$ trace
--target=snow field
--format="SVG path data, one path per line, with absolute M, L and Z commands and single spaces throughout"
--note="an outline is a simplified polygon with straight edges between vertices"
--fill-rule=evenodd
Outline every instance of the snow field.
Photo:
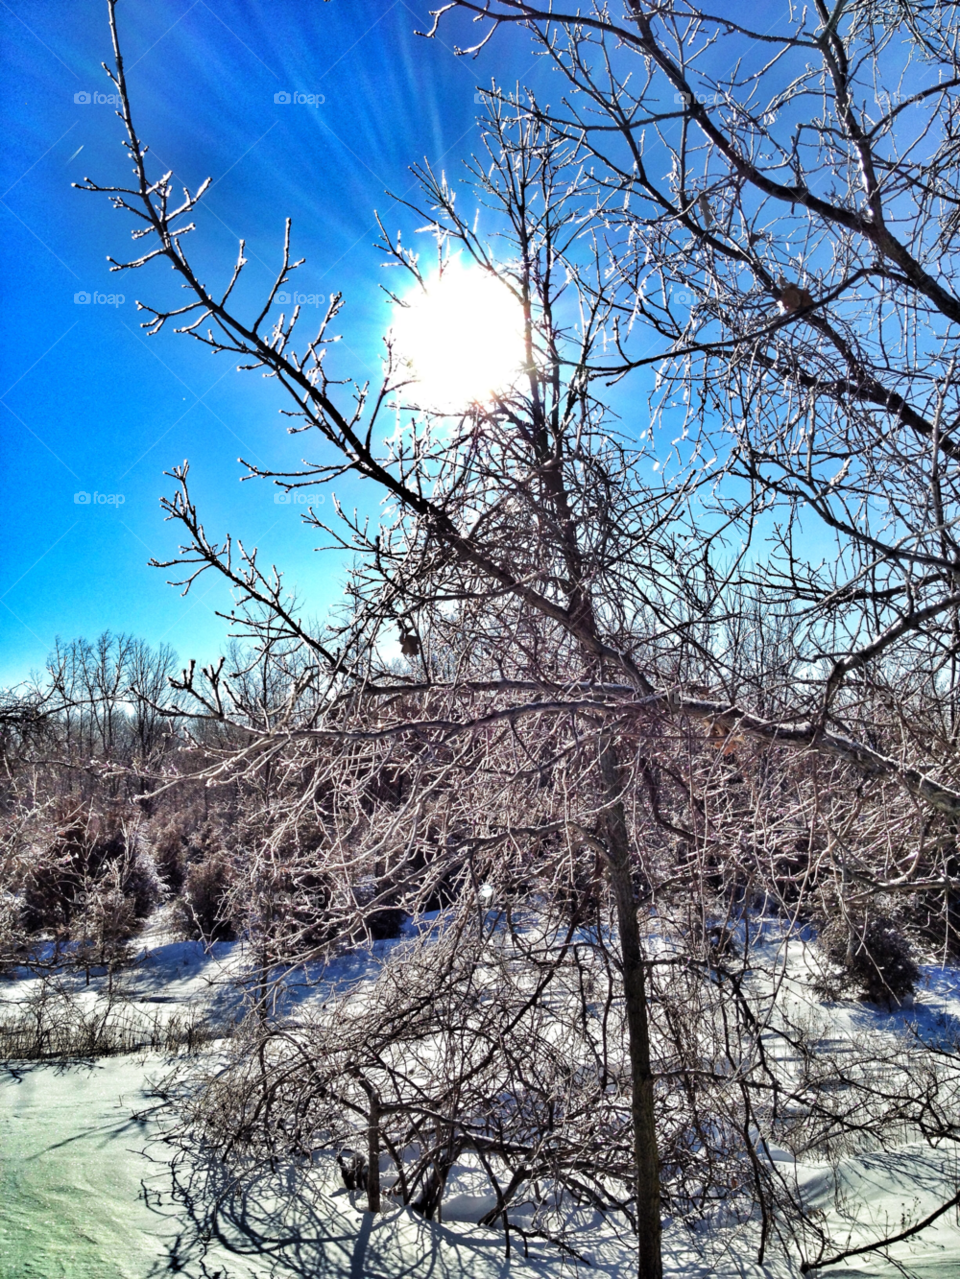
M 0 1202 L 0 1279 L 151 1279 L 175 1267 L 190 1278 L 257 1279 L 303 1275 L 396 1278 L 411 1275 L 484 1279 L 488 1276 L 628 1275 L 632 1266 L 632 1238 L 622 1222 L 564 1200 L 551 1224 L 573 1251 L 565 1254 L 542 1240 L 513 1236 L 508 1259 L 503 1232 L 475 1224 L 496 1203 L 476 1159 L 467 1154 L 451 1169 L 439 1224 L 385 1200 L 386 1210 L 374 1220 L 340 1184 L 327 1156 L 310 1169 L 286 1167 L 254 1176 L 242 1195 L 226 1197 L 213 1234 L 200 1210 L 171 1195 L 170 1158 L 150 1081 L 161 1077 L 169 1063 L 154 1053 L 105 1058 L 93 1065 L 28 1064 L 6 1070 L 0 1080 L 0 1147 L 4 1187 Z M 830 1226 L 839 1247 L 856 1247 L 922 1219 L 960 1188 L 960 1169 L 954 1149 L 930 1147 L 905 1125 L 886 1150 L 839 1140 L 826 1158 L 769 1145 L 766 1155 Z M 776 1028 L 785 1019 L 819 1037 L 826 1068 L 839 1054 L 867 1061 L 875 1045 L 878 1072 L 896 1070 L 885 1060 L 900 1036 L 911 1025 L 926 1042 L 953 1048 L 960 1025 L 960 973 L 929 967 L 913 1007 L 892 1014 L 850 1001 L 821 1002 L 810 992 L 816 952 L 801 942 L 770 939 L 761 955 L 773 1015 L 763 1034 L 787 1080 L 797 1067 Z M 200 1012 L 226 1022 L 239 1009 L 243 947 L 172 942 L 157 923 L 145 937 L 145 957 L 119 983 L 125 1005 L 160 1019 Z M 664 1258 L 670 1276 L 751 1276 L 787 1279 L 800 1275 L 799 1260 L 771 1256 L 762 1267 L 755 1264 L 759 1222 L 718 1213 L 694 1229 L 678 1220 L 666 1223 Z M 843 1275 L 873 1279 L 905 1273 L 921 1279 L 954 1279 L 960 1272 L 960 1218 L 952 1209 L 920 1235 L 893 1246 L 891 1262 L 871 1252 L 818 1272 L 826 1279 Z M 351 986 L 358 1010 L 369 997 L 376 964 L 353 954 L 287 993 L 294 1021 Z M 566 1019 L 580 992 L 558 986 L 549 999 L 555 1021 L 543 1034 L 563 1049 Z M 426 1041 L 404 1064 L 410 1074 L 428 1079 L 438 1068 L 435 1046 Z M 94 977 L 87 989 L 81 975 L 73 981 L 72 997 L 90 1011 L 104 998 L 105 977 Z M 37 996 L 36 978 L 3 983 L 4 1000 L 25 1006 Z M 476 976 L 478 991 L 495 990 L 505 975 L 494 966 Z M 510 1219 L 526 1228 L 537 1225 L 531 1208 L 516 1204 Z M 604 1016 L 603 1000 L 586 1008 L 588 1018 Z M 380 944 L 377 959 L 389 958 L 395 945 Z M 205 1057 L 230 1050 L 226 1042 Z

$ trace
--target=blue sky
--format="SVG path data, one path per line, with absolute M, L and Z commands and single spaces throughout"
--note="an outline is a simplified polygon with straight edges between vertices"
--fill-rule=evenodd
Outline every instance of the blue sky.
M 166 266 L 112 275 L 105 258 L 128 253 L 130 220 L 101 197 L 71 189 L 86 175 L 105 185 L 125 182 L 129 170 L 113 105 L 96 99 L 112 90 L 99 64 L 110 51 L 105 0 L 0 0 L 0 29 L 7 53 L 1 94 L 8 142 L 0 168 L 3 304 L 0 314 L 0 457 L 3 491 L 0 546 L 0 684 L 10 683 L 41 667 L 55 639 L 122 630 L 174 646 L 180 657 L 208 660 L 224 647 L 225 625 L 213 612 L 230 604 L 226 590 L 211 578 L 185 600 L 147 560 L 175 554 L 177 532 L 160 516 L 159 497 L 173 488 L 162 472 L 188 457 L 195 496 L 211 538 L 232 532 L 283 568 L 309 613 L 319 615 L 341 594 L 342 564 L 335 556 L 317 555 L 295 509 L 274 504 L 274 489 L 264 482 L 239 483 L 238 455 L 260 463 L 296 464 L 301 446 L 285 434 L 276 388 L 180 336 L 145 337 L 134 300 L 172 298 Z M 411 223 L 384 192 L 411 193 L 410 164 L 425 157 L 452 176 L 477 142 L 475 91 L 495 74 L 500 82 L 543 85 L 550 73 L 520 38 L 505 40 L 475 61 L 454 58 L 452 23 L 440 43 L 414 36 L 428 24 L 428 0 L 272 0 L 122 0 L 118 12 L 138 129 L 159 161 L 193 189 L 208 175 L 215 183 L 199 212 L 190 250 L 211 283 L 226 281 L 241 235 L 247 239 L 249 297 L 266 285 L 276 270 L 285 216 L 293 217 L 295 255 L 308 258 L 295 287 L 318 296 L 339 288 L 347 296 L 340 369 L 360 378 L 377 376 L 380 340 L 387 318 L 373 209 L 392 227 Z M 370 495 L 345 482 L 336 489 L 345 506 L 370 504 Z M 275 94 L 298 93 L 324 99 L 318 106 L 276 102 Z

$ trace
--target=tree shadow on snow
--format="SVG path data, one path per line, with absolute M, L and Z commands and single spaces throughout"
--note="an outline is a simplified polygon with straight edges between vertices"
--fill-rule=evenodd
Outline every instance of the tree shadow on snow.
M 493 1233 L 463 1234 L 424 1220 L 404 1207 L 392 1207 L 375 1217 L 356 1208 L 347 1192 L 322 1190 L 312 1170 L 291 1168 L 284 1171 L 245 1173 L 241 1183 L 225 1168 L 192 1160 L 173 1164 L 174 1199 L 179 1206 L 179 1234 L 168 1242 L 166 1264 L 152 1272 L 156 1276 L 173 1273 L 199 1279 L 232 1279 L 231 1262 L 244 1266 L 242 1272 L 285 1279 L 447 1279 L 501 1279 L 526 1269 L 506 1261 L 502 1238 Z

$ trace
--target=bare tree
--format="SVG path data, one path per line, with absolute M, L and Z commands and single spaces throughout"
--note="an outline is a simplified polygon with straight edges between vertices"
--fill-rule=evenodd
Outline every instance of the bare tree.
M 168 309 L 142 304 L 151 333 L 168 324 L 278 380 L 302 436 L 325 448 L 322 460 L 261 475 L 290 492 L 360 474 L 394 504 L 376 530 L 346 515 L 329 528 L 311 511 L 305 522 L 357 557 L 351 611 L 326 631 L 306 624 L 280 579 L 239 542 L 210 539 L 190 498 L 185 464 L 165 508 L 185 539 L 176 566 L 185 590 L 211 569 L 236 589 L 232 620 L 284 677 L 266 688 L 217 666 L 175 682 L 200 716 L 232 730 L 204 777 L 259 782 L 284 769 L 293 789 L 261 850 L 264 859 L 312 806 L 325 811 L 324 837 L 309 858 L 329 867 L 336 914 L 355 934 L 384 896 L 357 893 L 364 880 L 410 900 L 471 883 L 482 849 L 519 843 L 539 853 L 555 838 L 600 859 L 613 903 L 629 1061 L 633 1198 L 642 1279 L 660 1277 L 661 1157 L 657 1143 L 648 978 L 638 909 L 679 879 L 736 889 L 742 903 L 764 878 L 772 848 L 762 801 L 794 784 L 799 812 L 813 812 L 815 785 L 782 765 L 789 749 L 821 757 L 841 789 L 850 775 L 954 822 L 960 813 L 952 723 L 937 713 L 955 678 L 957 594 L 953 523 L 952 364 L 943 367 L 954 317 L 949 292 L 885 226 L 882 197 L 918 200 L 919 245 L 926 242 L 950 146 L 918 166 L 911 151 L 879 181 L 866 175 L 868 213 L 811 191 L 825 173 L 839 181 L 870 169 L 870 141 L 854 119 L 837 12 L 810 33 L 798 18 L 781 41 L 785 57 L 713 86 L 719 102 L 708 110 L 687 66 L 718 30 L 735 42 L 762 37 L 726 20 L 632 9 L 625 26 L 602 9 L 579 19 L 508 1 L 459 6 L 494 21 L 531 25 L 580 93 L 588 118 L 493 95 L 483 155 L 469 175 L 497 236 L 480 236 L 443 178 L 422 169 L 423 207 L 444 264 L 453 245 L 512 291 L 524 313 L 525 370 L 514 386 L 451 417 L 417 409 L 407 369 L 388 341 L 382 386 L 345 389 L 328 362 L 342 301 L 337 295 L 315 336 L 296 349 L 298 313 L 267 321 L 277 294 L 295 269 L 289 227 L 275 281 L 255 315 L 233 309 L 244 246 L 223 292 L 212 292 L 194 271 L 183 244 L 204 187 L 175 201 L 170 174 L 153 174 L 133 121 L 112 0 L 113 70 L 135 181 L 127 188 L 85 183 L 134 216 L 147 249 L 115 270 L 167 260 L 189 292 L 187 304 Z M 661 421 L 679 394 L 685 436 L 666 459 L 656 436 L 631 424 L 618 435 L 599 387 L 654 360 L 661 365 Z M 811 72 L 784 86 L 781 61 L 810 46 L 823 57 L 819 83 L 860 167 L 835 157 L 832 123 L 816 125 L 810 173 L 802 171 L 807 132 L 780 103 L 804 92 Z M 942 857 L 924 880 L 906 838 L 882 862 L 864 856 L 853 869 L 872 891 L 951 888 Z M 718 862 L 743 786 L 755 783 L 757 802 L 737 874 Z M 801 140 L 784 145 L 785 187 L 751 161 L 779 120 Z M 786 897 L 820 865 L 821 823 L 810 817 L 805 864 L 775 867 Z M 782 614 L 781 631 L 750 647 L 736 629 L 745 604 Z M 814 516 L 838 534 L 838 552 L 827 566 L 801 553 Z M 785 225 L 770 221 L 769 202 L 791 207 L 811 241 L 800 262 Z M 665 338 L 656 357 L 635 357 L 630 338 L 641 319 Z M 385 234 L 388 258 L 423 283 L 419 257 Z M 722 776 L 750 742 L 760 758 L 748 782 Z M 381 641 L 395 629 L 408 662 L 398 672 L 381 659 Z M 943 85 L 925 94 L 949 134 L 949 97 Z M 919 59 L 933 56 L 930 30 L 908 27 Z M 758 78 L 774 85 L 760 112 L 751 104 Z M 895 107 L 870 126 L 888 136 L 901 112 Z M 699 945 L 711 940 L 711 912 L 700 905 Z M 694 304 L 672 299 L 671 285 L 685 284 Z M 858 9 L 842 22 L 875 31 Z M 630 57 L 644 68 L 633 98 Z M 860 329 L 868 291 L 874 327 Z M 646 155 L 640 127 L 658 138 Z M 894 47 L 880 41 L 873 66 Z
M 611 296 L 620 349 L 603 366 L 614 378 L 645 367 L 658 370 L 651 411 L 675 450 L 664 466 L 679 466 L 694 446 L 725 467 L 726 483 L 705 507 L 704 516 L 744 549 L 738 580 L 756 582 L 765 606 L 789 616 L 806 670 L 764 726 L 754 722 L 755 695 L 732 699 L 723 726 L 830 753 L 870 775 L 895 777 L 923 802 L 955 818 L 958 642 L 957 445 L 958 382 L 955 376 L 957 171 L 954 145 L 957 68 L 954 16 L 940 5 L 824 4 L 783 12 L 766 32 L 700 5 L 591 4 L 582 12 L 512 0 L 455 0 L 438 11 L 437 24 L 453 9 L 473 14 L 483 31 L 478 49 L 502 27 L 521 26 L 563 73 L 571 90 L 556 110 L 530 104 L 530 114 L 557 137 L 575 139 L 588 155 L 610 268 L 619 278 Z M 878 731 L 881 702 L 902 708 L 897 737 Z M 718 679 L 734 680 L 733 666 L 714 652 Z M 788 692 L 772 669 L 767 684 Z

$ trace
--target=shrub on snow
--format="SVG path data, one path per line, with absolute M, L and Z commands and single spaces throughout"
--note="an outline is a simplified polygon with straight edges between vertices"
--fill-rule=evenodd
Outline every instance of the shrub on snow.
M 823 928 L 820 937 L 828 957 L 841 968 L 831 984 L 842 989 L 857 988 L 861 998 L 890 1007 L 902 1003 L 913 993 L 919 976 L 919 970 L 913 958 L 910 944 L 895 922 L 885 915 L 836 918 Z

